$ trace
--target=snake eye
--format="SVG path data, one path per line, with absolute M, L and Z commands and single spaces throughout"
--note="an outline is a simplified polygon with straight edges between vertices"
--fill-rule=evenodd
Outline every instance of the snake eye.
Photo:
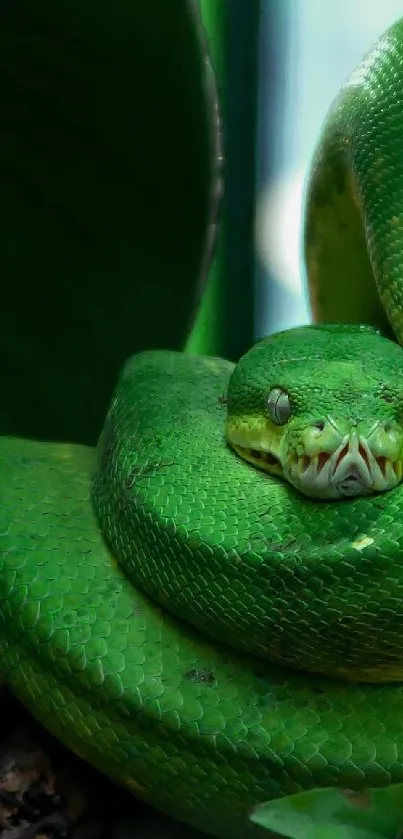
M 291 403 L 288 394 L 280 388 L 276 387 L 271 390 L 267 399 L 267 409 L 270 416 L 274 423 L 278 425 L 284 425 L 290 417 L 291 413 Z

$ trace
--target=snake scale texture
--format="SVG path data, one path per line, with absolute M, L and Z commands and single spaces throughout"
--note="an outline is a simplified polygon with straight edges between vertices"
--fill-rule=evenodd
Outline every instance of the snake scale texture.
M 384 429 L 401 428 L 403 311 L 403 21 L 387 31 L 342 90 L 327 118 L 310 175 L 306 228 L 307 267 L 315 320 L 388 326 L 398 341 L 392 343 L 373 330 L 304 328 L 261 346 L 269 355 L 262 368 L 255 353 L 238 371 L 231 400 L 226 391 L 234 366 L 225 360 L 157 350 L 141 353 L 127 362 L 115 392 L 97 450 L 77 445 L 3 437 L 0 442 L 0 648 L 2 676 L 15 694 L 56 737 L 116 782 L 168 814 L 212 834 L 230 838 L 261 835 L 247 818 L 257 803 L 317 786 L 338 785 L 354 789 L 403 781 L 403 567 L 403 487 L 340 501 L 313 499 L 241 458 L 224 437 L 227 413 L 255 417 L 254 393 L 271 381 L 270 353 L 274 352 L 298 404 L 315 419 L 324 393 L 326 414 L 344 405 L 347 422 L 356 400 L 363 399 L 368 413 L 380 411 Z M 284 434 L 284 403 L 276 395 L 279 447 Z M 393 460 L 397 485 L 402 478 L 398 453 Z M 378 452 L 378 467 L 386 474 L 385 457 Z

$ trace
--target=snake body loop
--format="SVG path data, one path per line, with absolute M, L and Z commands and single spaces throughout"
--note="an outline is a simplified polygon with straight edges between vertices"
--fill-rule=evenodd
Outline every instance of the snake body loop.
M 58 738 L 118 783 L 165 812 L 218 837 L 260 836 L 247 818 L 254 804 L 316 786 L 338 785 L 357 790 L 403 780 L 403 552 L 401 462 L 402 349 L 373 330 L 340 326 L 283 333 L 258 346 L 235 369 L 228 361 L 163 351 L 145 352 L 129 360 L 122 372 L 97 449 L 3 437 L 0 442 L 0 647 L 2 672 L 11 689 Z M 312 170 L 307 211 L 307 263 L 315 316 L 319 321 L 364 322 L 388 329 L 402 343 L 403 189 L 403 22 L 398 23 L 382 38 L 341 93 L 326 122 Z M 341 501 L 321 501 L 308 496 L 319 473 L 342 477 L 331 486 L 374 486 L 376 493 Z M 298 470 L 311 470 L 300 495 L 295 476 Z M 373 483 L 394 475 L 396 487 L 390 491 Z M 346 457 L 344 473 L 338 473 L 340 457 Z

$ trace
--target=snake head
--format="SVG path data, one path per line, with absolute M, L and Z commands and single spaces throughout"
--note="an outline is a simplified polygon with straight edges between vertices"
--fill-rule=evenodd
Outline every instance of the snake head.
M 382 336 L 372 327 L 361 326 L 330 325 L 321 327 L 310 326 L 285 331 L 259 342 L 237 363 L 229 382 L 227 400 L 226 440 L 238 455 L 255 467 L 286 480 L 307 497 L 323 499 L 337 499 L 391 490 L 401 482 L 403 473 L 403 351 L 398 345 Z

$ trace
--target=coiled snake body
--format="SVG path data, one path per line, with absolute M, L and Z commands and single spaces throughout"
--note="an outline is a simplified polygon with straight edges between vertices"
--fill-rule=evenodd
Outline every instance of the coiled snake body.
M 216 835 L 233 837 L 259 833 L 248 821 L 249 811 L 259 802 L 310 787 L 336 785 L 355 789 L 403 781 L 403 660 L 402 655 L 403 591 L 402 475 L 403 359 L 401 348 L 369 327 L 304 328 L 259 343 L 234 369 L 228 361 L 160 351 L 142 353 L 129 361 L 122 374 L 96 452 L 86 447 L 1 438 L 0 577 L 1 672 L 13 691 L 58 738 L 117 782 L 171 815 Z M 382 38 L 340 94 L 327 120 L 311 174 L 307 219 L 307 263 L 316 320 L 388 325 L 402 344 L 403 188 L 403 23 L 398 23 Z

